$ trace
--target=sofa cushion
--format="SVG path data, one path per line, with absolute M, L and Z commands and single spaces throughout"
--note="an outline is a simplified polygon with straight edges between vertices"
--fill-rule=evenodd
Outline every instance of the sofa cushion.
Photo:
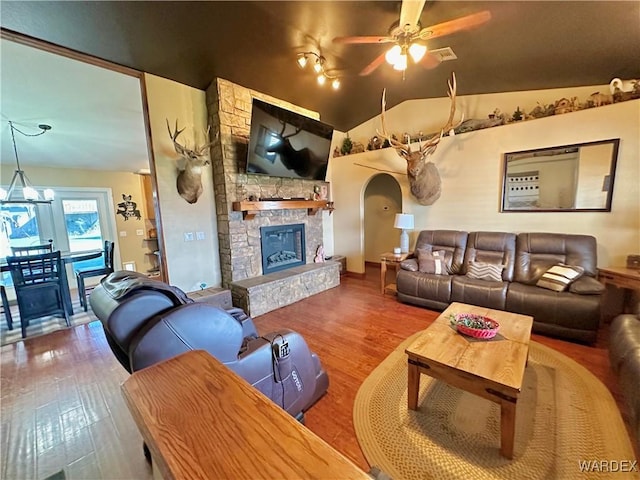
M 578 341 L 589 342 L 595 341 L 600 320 L 600 295 L 578 295 L 567 292 L 557 292 L 512 281 L 509 285 L 507 292 L 506 310 L 534 317 L 534 332 L 563 336 L 567 336 Z
M 469 261 L 481 262 L 502 265 L 505 267 L 501 270 L 501 279 L 496 280 L 513 281 L 515 253 L 516 237 L 515 233 L 497 232 L 483 232 L 471 232 L 468 238 L 464 256 L 464 262 L 461 274 L 469 271 Z
M 470 261 L 467 265 L 467 276 L 475 279 L 499 282 L 502 281 L 502 270 L 504 269 L 504 265 L 494 263 L 475 261 Z
M 443 250 L 431 251 L 427 251 L 427 249 L 417 249 L 418 257 L 418 270 L 423 273 L 442 275 L 449 275 L 449 265 L 446 258 L 446 252 Z
M 571 283 L 569 287 L 569 292 L 577 294 L 586 295 L 599 295 L 604 293 L 606 289 L 604 285 L 594 278 L 592 277 L 588 277 L 583 275 L 579 278 Z
M 434 304 L 445 305 L 451 301 L 451 289 L 452 275 L 443 275 L 427 274 L 419 272 L 413 272 L 405 270 L 399 270 L 396 279 L 397 291 L 409 297 L 428 299 Z
M 455 275 L 452 282 L 451 301 L 486 307 L 501 310 L 505 310 L 507 290 L 510 282 L 481 280 L 472 278 L 467 275 Z
M 514 281 L 520 283 L 528 285 L 535 285 L 541 276 L 553 265 L 561 263 L 567 265 L 578 265 L 584 268 L 584 276 L 596 277 L 597 271 L 597 248 L 595 236 L 582 235 L 547 233 L 518 233 L 516 240 L 516 257 L 514 275 Z
M 536 286 L 559 292 L 565 291 L 573 281 L 577 280 L 584 272 L 583 268 L 579 266 L 575 266 L 560 264 L 556 264 L 548 269 L 541 277 L 536 284 Z
M 447 253 L 447 261 L 450 266 L 450 274 L 460 273 L 462 266 L 468 236 L 468 232 L 449 230 L 423 230 L 418 236 L 416 243 L 416 258 L 418 249 L 445 250 Z

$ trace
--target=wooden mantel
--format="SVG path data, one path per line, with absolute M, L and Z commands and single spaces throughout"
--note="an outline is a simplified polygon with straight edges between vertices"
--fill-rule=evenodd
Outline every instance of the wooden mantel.
M 261 201 L 249 201 L 233 202 L 232 207 L 233 211 L 241 211 L 243 214 L 243 219 L 248 220 L 253 219 L 258 211 L 271 210 L 306 209 L 309 216 L 313 215 L 319 210 L 324 209 L 333 210 L 332 203 L 325 200 L 265 200 Z

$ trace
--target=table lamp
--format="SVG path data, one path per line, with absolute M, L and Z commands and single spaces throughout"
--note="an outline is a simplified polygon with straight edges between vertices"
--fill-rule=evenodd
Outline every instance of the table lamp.
M 400 213 L 395 215 L 394 227 L 402 229 L 402 232 L 400 238 L 400 243 L 401 253 L 408 253 L 409 249 L 409 238 L 407 230 L 414 228 L 414 216 L 411 214 L 403 214 Z

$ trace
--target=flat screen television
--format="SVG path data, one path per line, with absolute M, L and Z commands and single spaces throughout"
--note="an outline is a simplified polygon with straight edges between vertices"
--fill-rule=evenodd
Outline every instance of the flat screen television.
M 325 181 L 334 127 L 317 120 L 253 98 L 246 173 L 282 177 L 286 177 Z

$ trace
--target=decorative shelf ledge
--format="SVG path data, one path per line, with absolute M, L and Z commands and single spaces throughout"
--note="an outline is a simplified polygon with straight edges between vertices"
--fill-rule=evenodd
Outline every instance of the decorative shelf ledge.
M 243 214 L 243 219 L 248 220 L 253 219 L 258 211 L 273 210 L 307 209 L 307 215 L 315 215 L 318 210 L 327 209 L 333 212 L 333 202 L 329 202 L 325 200 L 315 201 L 317 200 L 276 200 L 272 201 L 266 200 L 261 201 L 249 201 L 233 202 L 232 207 L 232 211 L 241 211 Z

